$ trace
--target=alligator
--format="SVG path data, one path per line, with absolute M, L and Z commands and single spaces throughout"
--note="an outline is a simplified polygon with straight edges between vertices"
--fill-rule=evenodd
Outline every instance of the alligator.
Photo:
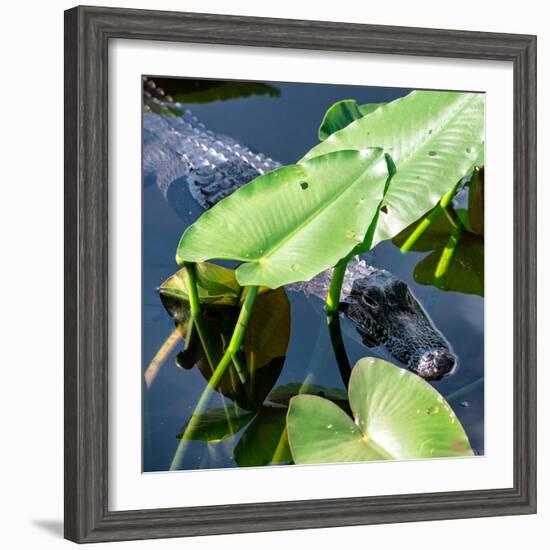
M 278 168 L 281 164 L 262 154 L 255 152 L 234 138 L 216 133 L 208 129 L 186 108 L 181 116 L 150 112 L 144 116 L 143 137 L 143 173 L 145 182 L 154 182 L 177 212 L 188 218 L 189 204 L 187 189 L 203 209 L 208 209 L 240 187 L 258 176 Z M 386 270 L 370 266 L 364 258 L 356 257 L 349 262 L 342 287 L 340 310 L 353 323 L 365 346 L 385 348 L 389 354 L 423 378 L 429 380 L 438 380 L 454 371 L 457 359 L 450 344 L 436 327 L 407 284 Z M 329 289 L 331 270 L 327 270 L 308 281 L 288 285 L 287 290 L 315 296 L 324 301 Z M 155 86 L 153 81 L 145 79 L 144 88 L 146 96 L 162 105 L 164 93 Z

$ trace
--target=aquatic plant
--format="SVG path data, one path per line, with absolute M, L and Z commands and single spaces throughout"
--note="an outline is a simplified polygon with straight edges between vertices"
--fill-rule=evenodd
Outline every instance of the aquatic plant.
M 473 452 L 466 434 L 460 422 L 447 402 L 431 385 L 416 375 L 380 359 L 366 358 L 360 360 L 353 369 L 349 387 L 349 403 L 352 413 L 351 417 L 332 401 L 313 395 L 299 395 L 291 399 L 287 417 L 288 440 L 293 459 L 296 464 L 306 464 L 382 460 L 472 456 Z
M 234 405 L 227 408 L 212 408 L 200 414 L 194 413 L 178 437 L 181 441 L 190 440 L 203 441 L 210 444 L 215 444 L 230 438 L 239 437 L 233 449 L 233 457 L 238 465 L 244 467 L 283 464 L 287 464 L 292 462 L 286 434 L 286 418 L 287 408 L 281 406 L 265 405 L 253 411 L 242 409 Z M 194 428 L 191 432 L 187 426 L 194 422 Z
M 390 239 L 428 211 L 466 175 L 471 171 L 483 147 L 484 133 L 484 94 L 467 93 L 417 91 L 382 106 L 335 132 L 308 152 L 304 158 L 309 159 L 335 151 L 379 146 L 390 157 L 396 169 L 380 206 L 380 215 L 364 243 L 356 249 L 355 253 L 365 252 L 382 240 Z
M 407 252 L 430 252 L 430 254 L 422 258 L 414 268 L 413 277 L 418 284 L 433 285 L 440 289 L 469 294 L 484 295 L 484 238 L 476 231 L 483 231 L 482 210 L 477 205 L 466 209 L 446 208 L 445 215 L 432 211 L 428 216 L 433 218 L 428 226 L 416 239 L 411 239 L 424 220 L 415 223 L 392 239 L 393 243 L 402 249 L 407 241 L 412 242 L 407 248 Z
M 405 251 L 412 248 L 444 211 L 447 215 L 450 202 L 458 190 L 482 164 L 484 120 L 484 100 L 481 94 L 418 91 L 390 103 L 358 106 L 352 101 L 340 102 L 327 111 L 319 130 L 320 142 L 296 163 L 260 176 L 219 202 L 186 229 L 178 244 L 176 261 L 185 268 L 180 274 L 186 281 L 186 299 L 189 304 L 189 326 L 196 328 L 211 369 L 209 383 L 200 398 L 181 441 L 191 438 L 205 409 L 214 388 L 218 388 L 231 364 L 243 384 L 249 374 L 239 357 L 261 287 L 278 289 L 289 283 L 307 280 L 334 266 L 332 281 L 327 299 L 327 313 L 331 336 L 340 364 L 347 362 L 339 334 L 337 310 L 347 262 L 355 255 L 366 252 L 382 240 L 391 239 L 417 222 L 403 246 Z M 231 334 L 224 337 L 222 353 L 211 353 L 201 321 L 202 308 L 209 305 L 210 293 L 202 295 L 196 264 L 215 259 L 240 261 L 234 273 L 235 284 L 240 287 L 238 302 L 240 308 Z M 436 249 L 439 259 L 432 279 L 443 282 L 463 232 L 462 219 L 458 216 L 444 247 Z M 177 468 L 182 457 L 178 450 L 171 467 Z M 347 384 L 348 373 L 342 377 Z
M 267 397 L 264 404 L 254 409 L 244 409 L 233 404 L 223 408 L 211 408 L 200 414 L 195 412 L 177 437 L 184 442 L 179 444 L 184 446 L 186 440 L 202 441 L 209 444 L 215 444 L 233 438 L 237 439 L 233 450 L 233 457 L 238 465 L 243 467 L 284 464 L 293 463 L 288 442 L 286 420 L 289 402 L 293 397 L 304 394 L 322 396 L 348 410 L 347 394 L 344 390 L 337 388 L 327 388 L 318 384 L 311 384 L 305 383 L 290 383 L 275 388 Z M 187 429 L 192 423 L 194 427 L 192 430 Z
M 176 323 L 186 340 L 185 350 L 177 355 L 177 364 L 185 370 L 196 365 L 206 380 L 211 378 L 213 370 L 222 357 L 231 338 L 242 301 L 244 290 L 236 281 L 234 271 L 214 264 L 200 263 L 195 265 L 195 279 L 202 313 L 194 321 L 191 312 L 189 291 L 190 286 L 189 271 L 183 268 L 165 281 L 159 288 L 162 303 Z M 234 357 L 235 361 L 221 378 L 216 390 L 233 401 L 241 408 L 254 410 L 262 404 L 280 374 L 290 339 L 290 305 L 284 288 L 273 290 L 262 287 L 259 291 L 241 347 Z
M 243 286 L 265 286 L 273 288 L 299 281 L 304 281 L 333 266 L 362 241 L 382 199 L 388 176 L 386 161 L 380 149 L 371 149 L 336 151 L 278 169 L 257 178 L 239 189 L 204 213 L 197 221 L 186 229 L 177 246 L 176 261 L 181 265 L 187 262 L 198 262 L 214 259 L 234 260 L 242 262 L 236 270 L 236 280 Z
M 273 387 L 282 369 L 290 336 L 290 306 L 284 288 L 273 290 L 255 287 L 255 306 L 253 311 L 247 310 L 247 332 L 243 330 L 235 344 L 234 328 L 240 317 L 239 308 L 246 300 L 246 290 L 237 283 L 234 271 L 214 264 L 198 263 L 190 269 L 181 269 L 163 283 L 159 289 L 162 303 L 175 322 L 181 334 L 185 336 L 185 349 L 177 355 L 177 364 L 184 369 L 196 366 L 208 383 L 204 392 L 180 437 L 180 443 L 173 462 L 174 468 L 180 463 L 186 449 L 186 442 L 192 439 L 202 439 L 203 425 L 215 425 L 218 419 L 214 413 L 208 413 L 206 422 L 203 416 L 210 402 L 210 396 L 215 391 L 232 400 L 233 404 L 229 405 L 222 399 L 223 409 L 226 419 L 227 437 L 234 435 L 239 429 L 239 410 L 256 413 Z M 221 369 L 215 367 L 225 359 L 228 363 Z M 282 414 L 279 435 L 284 428 L 284 414 Z M 265 430 L 266 421 L 259 421 L 255 423 Z M 262 419 L 268 416 L 265 410 Z M 233 347 L 227 346 L 233 341 Z

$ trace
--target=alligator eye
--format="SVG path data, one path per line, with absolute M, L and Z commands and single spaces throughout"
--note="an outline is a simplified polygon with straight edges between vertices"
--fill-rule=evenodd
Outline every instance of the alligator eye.
M 415 301 L 410 291 L 411 290 L 407 290 L 406 295 L 407 305 L 408 303 L 409 307 L 414 308 L 414 305 Z
M 365 306 L 369 308 L 374 310 L 378 309 L 379 305 L 373 298 L 366 294 L 362 294 L 361 296 L 361 300 Z

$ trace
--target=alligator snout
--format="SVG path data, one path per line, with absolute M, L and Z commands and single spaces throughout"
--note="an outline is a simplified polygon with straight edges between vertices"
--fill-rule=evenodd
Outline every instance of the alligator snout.
M 357 329 L 363 338 L 363 342 L 367 347 L 383 346 L 395 358 L 424 379 L 429 380 L 439 380 L 452 372 L 457 363 L 457 358 L 448 342 L 438 329 L 406 283 L 385 270 L 373 270 L 369 275 L 354 279 L 351 290 L 346 299 L 346 306 L 343 311 L 347 317 L 356 323 Z
M 450 373 L 455 368 L 456 362 L 456 357 L 446 349 L 435 349 L 423 353 L 419 360 L 415 370 L 423 378 L 427 380 L 439 380 L 446 375 Z

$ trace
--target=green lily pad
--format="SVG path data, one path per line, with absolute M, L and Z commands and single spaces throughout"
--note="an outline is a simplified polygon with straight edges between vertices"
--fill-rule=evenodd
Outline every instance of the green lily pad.
M 306 280 L 333 266 L 363 240 L 382 198 L 388 174 L 385 158 L 380 149 L 339 151 L 281 168 L 255 179 L 218 203 L 187 228 L 178 245 L 176 258 L 179 263 L 204 261 L 210 259 L 228 259 L 243 262 L 236 270 L 237 281 L 243 286 L 260 285 L 275 288 L 294 282 Z
M 331 401 L 313 395 L 300 395 L 292 398 L 287 417 L 288 440 L 295 464 L 307 464 L 380 460 L 408 459 L 474 456 L 466 434 L 456 415 L 445 400 L 432 386 L 415 374 L 379 359 L 365 358 L 358 362 L 352 372 L 349 388 L 349 398 L 354 419 L 350 418 L 345 412 Z

